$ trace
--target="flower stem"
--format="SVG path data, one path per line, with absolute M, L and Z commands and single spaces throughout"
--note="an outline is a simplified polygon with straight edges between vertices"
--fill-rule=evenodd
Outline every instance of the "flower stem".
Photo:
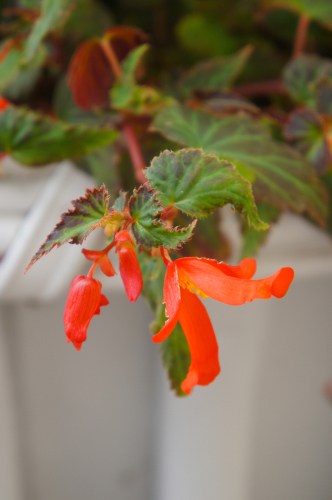
M 298 57 L 303 53 L 305 46 L 307 38 L 308 29 L 310 21 L 308 17 L 304 15 L 301 15 L 298 22 L 295 38 L 294 42 L 293 51 L 292 57 L 294 58 Z
M 127 144 L 133 167 L 136 180 L 140 183 L 146 182 L 146 178 L 144 172 L 145 166 L 145 162 L 138 140 L 132 127 L 124 113 L 123 114 L 123 124 L 122 128 Z M 117 79 L 121 77 L 122 70 L 117 57 L 111 45 L 107 39 L 101 39 L 101 47 Z
M 233 90 L 238 93 L 244 96 L 248 97 L 258 95 L 264 95 L 273 93 L 274 94 L 283 94 L 287 91 L 285 87 L 281 80 L 266 80 L 268 81 L 256 82 L 251 82 L 242 84 L 235 86 Z

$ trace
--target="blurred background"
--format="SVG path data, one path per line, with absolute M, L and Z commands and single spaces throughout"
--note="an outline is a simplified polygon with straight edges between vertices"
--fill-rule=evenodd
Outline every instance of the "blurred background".
M 125 152 L 119 161 L 119 169 L 108 168 L 118 160 L 111 150 L 100 156 L 88 156 L 74 165 L 66 161 L 40 169 L 23 167 L 8 157 L 1 160 L 0 203 L 0 500 L 303 500 L 332 500 L 332 400 L 331 396 L 332 370 L 332 240 L 328 233 L 302 217 L 288 213 L 281 215 L 258 254 L 258 277 L 273 273 L 282 266 L 293 266 L 296 278 L 287 296 L 282 300 L 260 301 L 237 308 L 206 301 L 219 342 L 222 373 L 210 387 L 196 388 L 190 397 L 177 398 L 171 390 L 149 330 L 152 314 L 143 299 L 129 306 L 119 279 L 103 280 L 111 306 L 91 322 L 88 342 L 79 353 L 66 343 L 62 317 L 69 284 L 75 274 L 86 272 L 86 265 L 78 250 L 69 244 L 48 254 L 25 275 L 24 268 L 72 199 L 82 194 L 87 186 L 104 181 L 113 191 L 124 181 L 130 188 Z M 59 37 L 45 43 L 51 57 L 41 54 L 35 66 L 0 65 L 0 92 L 18 105 L 25 105 L 72 123 L 91 123 L 92 117 L 73 104 L 66 82 L 65 72 L 76 45 L 90 36 L 99 36 L 112 24 L 136 25 L 149 35 L 152 48 L 149 61 L 151 83 L 159 82 L 172 94 L 174 81 L 184 69 L 206 58 L 229 55 L 249 44 L 255 46 L 255 56 L 245 68 L 238 83 L 277 78 L 289 59 L 299 16 L 296 9 L 265 10 L 259 0 L 103 0 L 77 0 L 77 14 Z M 40 0 L 2 1 L 0 5 L 2 44 L 13 31 L 24 32 L 32 20 L 3 10 L 15 7 L 35 10 Z M 318 13 L 307 34 L 307 50 L 331 58 L 331 32 Z M 240 253 L 241 238 L 238 220 L 223 208 L 222 228 L 230 243 L 234 261 Z M 253 104 L 266 110 L 291 108 L 289 100 L 279 94 L 254 96 Z M 87 247 L 93 248 L 99 241 L 98 233 L 88 238 Z M 158 142 L 144 145 L 152 153 L 160 148 Z M 314 3 L 325 8 L 328 0 Z M 301 0 L 290 4 L 309 4 Z

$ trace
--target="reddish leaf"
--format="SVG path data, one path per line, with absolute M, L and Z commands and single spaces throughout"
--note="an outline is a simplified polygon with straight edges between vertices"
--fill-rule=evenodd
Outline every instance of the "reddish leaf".
M 77 105 L 86 110 L 96 107 L 106 106 L 109 102 L 109 92 L 116 79 L 115 75 L 112 68 L 103 51 L 101 40 L 95 38 L 87 41 L 81 44 L 73 56 L 68 71 L 68 84 L 73 94 L 74 99 Z M 142 31 L 128 27 L 115 27 L 107 31 L 102 39 L 108 41 L 119 63 L 124 59 L 131 49 L 145 41 L 146 37 Z
M 99 226 L 100 221 L 108 210 L 109 198 L 109 194 L 104 184 L 100 189 L 95 188 L 86 190 L 85 196 L 72 201 L 73 209 L 70 209 L 62 215 L 59 222 L 47 237 L 45 242 L 41 246 L 31 260 L 26 269 L 27 272 L 33 264 L 43 256 L 50 252 L 54 247 L 58 247 L 65 243 L 81 244 L 94 229 Z

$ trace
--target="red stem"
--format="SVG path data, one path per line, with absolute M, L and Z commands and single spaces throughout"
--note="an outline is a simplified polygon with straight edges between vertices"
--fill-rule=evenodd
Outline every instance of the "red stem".
M 281 80 L 268 80 L 266 81 L 245 83 L 234 87 L 234 91 L 244 96 L 248 97 L 257 95 L 274 94 L 282 94 L 286 93 L 286 88 Z
M 146 178 L 144 172 L 145 167 L 145 163 L 143 155 L 138 141 L 134 131 L 131 125 L 128 121 L 124 115 L 123 127 L 122 128 L 126 140 L 134 171 L 136 180 L 140 183 L 146 182 Z M 122 70 L 117 57 L 113 50 L 111 45 L 108 40 L 102 38 L 101 43 L 101 47 L 117 79 L 121 77 Z
M 310 21 L 309 18 L 304 15 L 302 15 L 299 19 L 298 23 L 294 42 L 293 51 L 292 57 L 294 58 L 298 57 L 303 53 L 305 46 L 307 38 L 308 29 Z

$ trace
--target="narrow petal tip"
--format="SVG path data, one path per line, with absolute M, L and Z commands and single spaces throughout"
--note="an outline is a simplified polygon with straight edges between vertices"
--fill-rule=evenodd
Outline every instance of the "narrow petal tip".
M 271 287 L 271 291 L 274 296 L 278 298 L 282 298 L 287 292 L 293 280 L 294 276 L 294 270 L 289 267 L 281 268 L 276 277 Z

